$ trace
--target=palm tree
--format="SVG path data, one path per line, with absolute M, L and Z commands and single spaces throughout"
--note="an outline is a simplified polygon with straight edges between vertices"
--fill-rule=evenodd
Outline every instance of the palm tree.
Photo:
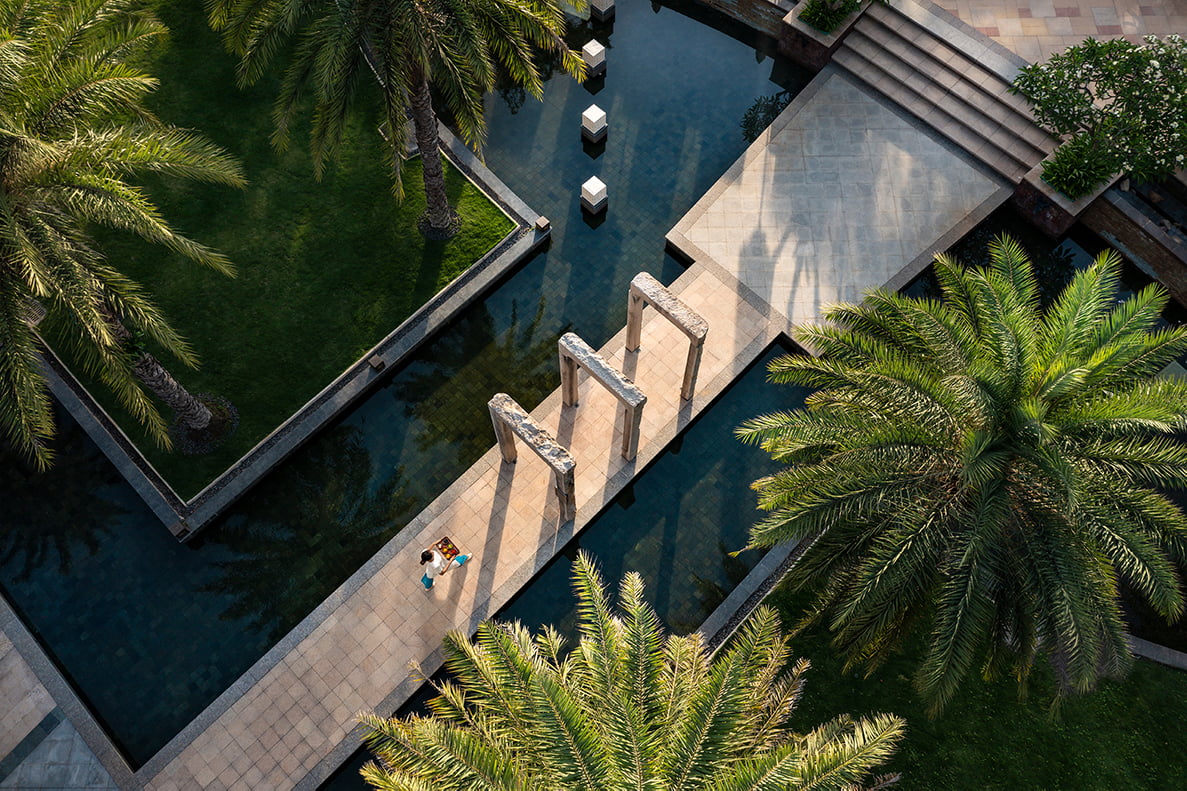
M 1129 658 L 1117 588 L 1123 580 L 1168 618 L 1177 618 L 1184 606 L 1176 565 L 1187 557 L 1187 521 L 1163 490 L 1187 486 L 1187 383 L 1155 375 L 1187 348 L 1187 328 L 1158 328 L 1167 295 L 1155 284 L 1118 303 L 1119 257 L 1109 250 L 1073 279 L 1044 315 L 1032 267 L 1020 245 L 1003 236 L 990 245 L 990 266 L 967 270 L 943 254 L 935 262 L 943 298 L 918 300 L 876 290 L 860 305 L 841 305 L 826 312 L 827 326 L 799 328 L 801 336 L 820 356 L 783 357 L 770 365 L 772 380 L 817 387 L 805 410 L 756 418 L 738 430 L 743 439 L 760 445 L 787 468 L 755 482 L 761 508 L 771 513 L 751 530 L 751 547 L 803 540 L 807 548 L 790 573 L 795 583 L 817 593 L 806 622 L 823 617 L 848 665 L 876 666 L 912 633 L 923 631 L 926 646 L 914 682 L 935 713 L 952 699 L 962 679 L 974 668 L 989 678 L 1006 671 L 1024 681 L 1039 654 L 1051 659 L 1065 691 L 1086 691 L 1103 675 L 1124 670 Z
M 39 357 L 41 342 L 35 327 L 43 312 L 66 333 L 84 365 L 104 383 L 161 444 L 169 445 L 164 421 L 135 376 L 152 368 L 141 353 L 129 348 L 128 338 L 138 332 L 189 365 L 196 364 L 193 353 L 137 286 L 106 261 L 88 236 L 90 226 L 104 226 L 131 232 L 217 270 L 230 273 L 230 264 L 220 255 L 171 230 L 144 193 L 124 179 L 138 173 L 157 173 L 232 185 L 244 183 L 238 166 L 230 156 L 197 136 L 158 122 L 141 104 L 156 80 L 127 63 L 167 31 L 133 0 L 0 0 L 0 426 L 15 446 L 44 469 L 53 455 L 47 445 L 54 432 L 51 402 Z
M 670 791 L 748 789 L 855 789 L 871 770 L 891 757 L 905 724 L 889 714 L 858 721 L 842 716 L 804 735 L 791 732 L 785 725 L 803 688 L 806 660 L 788 667 L 788 644 L 770 607 L 758 610 L 726 652 L 714 659 L 699 634 L 663 637 L 657 616 L 644 599 L 643 582 L 637 573 L 626 574 L 619 589 L 619 614 L 612 613 L 607 592 L 588 554 L 580 553 L 573 569 L 581 620 L 579 646 L 566 654 L 563 639 L 550 626 L 534 637 L 520 624 L 482 623 L 473 644 L 461 633 L 451 633 L 445 640 L 446 667 L 458 680 L 440 683 L 430 716 L 391 720 L 364 714 L 368 744 L 379 760 L 363 767 L 363 777 L 378 789 L 649 789 Z M 880 787 L 896 778 L 876 779 Z
M 259 81 L 287 38 L 299 37 L 276 102 L 274 143 L 282 148 L 307 94 L 313 95 L 311 147 L 318 176 L 341 142 L 351 103 L 362 81 L 373 77 L 379 88 L 382 133 L 396 197 L 402 198 L 401 164 L 408 145 L 408 124 L 414 126 L 428 207 L 422 230 L 436 238 L 446 238 L 456 231 L 457 220 L 446 196 L 431 89 L 436 88 L 466 144 L 478 147 L 484 135 L 483 96 L 495 86 L 499 67 L 539 99 L 543 93 L 543 77 L 536 59 L 539 49 L 558 58 L 565 72 L 579 78 L 585 72 L 581 57 L 564 44 L 565 16 L 556 0 L 463 0 L 208 0 L 212 27 L 222 32 L 229 47 L 241 56 L 240 81 L 245 85 Z

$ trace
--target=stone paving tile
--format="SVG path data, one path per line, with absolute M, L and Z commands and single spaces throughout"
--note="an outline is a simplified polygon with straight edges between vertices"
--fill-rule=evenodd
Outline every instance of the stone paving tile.
M 8 756 L 25 738 L 55 707 L 54 701 L 16 649 L 6 634 L 0 631 L 0 761 Z
M 152 789 L 290 788 L 349 734 L 358 711 L 375 708 L 409 675 L 410 662 L 425 662 L 451 628 L 468 631 L 512 595 L 505 583 L 557 549 L 558 514 L 548 466 L 522 445 L 516 465 L 502 465 L 494 448 L 474 466 L 478 473 L 464 493 L 448 492 L 441 512 L 312 631 L 303 641 L 146 784 Z M 646 310 L 641 351 L 626 356 L 621 332 L 599 352 L 628 374 L 647 396 L 637 461 L 627 463 L 619 454 L 623 419 L 616 399 L 583 374 L 576 408 L 563 408 L 556 392 L 532 413 L 534 418 L 568 447 L 576 460 L 576 493 L 584 521 L 625 483 L 633 471 L 657 453 L 679 419 L 687 420 L 688 408 L 678 398 L 688 339 L 652 310 Z M 768 321 L 705 267 L 693 267 L 672 288 L 710 323 L 698 381 L 702 386 L 724 372 L 732 377 L 741 359 L 756 352 L 755 340 L 765 345 L 772 332 Z M 419 552 L 445 534 L 474 560 L 440 577 L 430 592 L 421 588 Z
M 936 4 L 1031 62 L 1043 61 L 1090 36 L 1099 39 L 1126 38 L 1136 41 L 1143 35 L 1165 36 L 1170 33 L 1187 34 L 1187 3 L 1182 0 L 935 0 Z
M 72 791 L 84 789 L 91 791 L 118 791 L 118 787 L 69 721 L 59 724 L 0 785 L 2 791 Z
M 794 105 L 777 121 L 767 145 L 755 144 L 723 178 L 724 190 L 713 189 L 676 227 L 676 231 L 795 324 L 815 320 L 828 303 L 858 300 L 865 289 L 883 284 L 1000 188 L 1001 183 L 876 99 L 846 74 L 821 74 L 819 92 L 797 111 Z M 841 173 L 834 182 L 825 176 Z

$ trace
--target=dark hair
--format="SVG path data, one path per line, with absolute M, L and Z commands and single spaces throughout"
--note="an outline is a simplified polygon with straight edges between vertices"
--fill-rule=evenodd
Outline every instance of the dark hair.
M 420 561 L 421 566 L 427 562 L 432 561 L 433 557 L 431 550 L 425 550 L 421 552 Z

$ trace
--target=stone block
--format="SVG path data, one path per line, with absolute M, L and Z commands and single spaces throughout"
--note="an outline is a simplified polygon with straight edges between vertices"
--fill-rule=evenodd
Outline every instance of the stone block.
M 596 76 L 602 74 L 606 69 L 605 47 L 598 40 L 594 39 L 586 43 L 582 48 L 582 56 L 587 68 L 587 76 Z
M 591 0 L 590 7 L 591 11 L 591 15 L 595 20 L 604 21 L 613 18 L 615 13 L 615 4 L 614 0 Z
M 601 108 L 594 104 L 588 107 L 582 114 L 582 135 L 585 140 L 596 143 L 606 138 L 608 128 L 607 114 Z
M 580 201 L 583 209 L 595 214 L 604 211 L 608 202 L 608 196 L 606 184 L 596 176 L 590 178 L 582 185 Z
M 382 357 L 376 354 L 371 356 L 368 360 L 368 364 L 374 371 L 378 372 L 384 370 L 386 364 Z
M 548 233 L 551 228 L 551 222 L 546 216 L 542 215 L 537 217 L 534 226 L 536 231 L 542 233 Z

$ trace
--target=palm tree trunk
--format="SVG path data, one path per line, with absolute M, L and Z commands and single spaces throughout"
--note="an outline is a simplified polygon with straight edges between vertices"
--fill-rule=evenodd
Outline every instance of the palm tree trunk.
M 142 352 L 136 361 L 133 369 L 139 379 L 164 403 L 172 409 L 183 426 L 195 432 L 206 428 L 212 420 L 212 414 L 209 408 L 177 382 L 151 353 Z
M 423 178 L 427 204 L 427 216 L 430 233 L 443 239 L 454 234 L 455 215 L 448 202 L 442 168 L 436 117 L 432 107 L 428 78 L 422 74 L 410 96 L 411 113 L 418 147 L 422 161 Z
M 147 351 L 138 351 L 136 360 L 133 365 L 133 372 L 154 395 L 174 411 L 183 426 L 193 431 L 204 430 L 210 423 L 213 416 L 208 407 L 179 384 L 155 357 Z M 107 308 L 106 313 L 116 338 L 125 345 L 132 340 L 132 334 L 113 311 Z

